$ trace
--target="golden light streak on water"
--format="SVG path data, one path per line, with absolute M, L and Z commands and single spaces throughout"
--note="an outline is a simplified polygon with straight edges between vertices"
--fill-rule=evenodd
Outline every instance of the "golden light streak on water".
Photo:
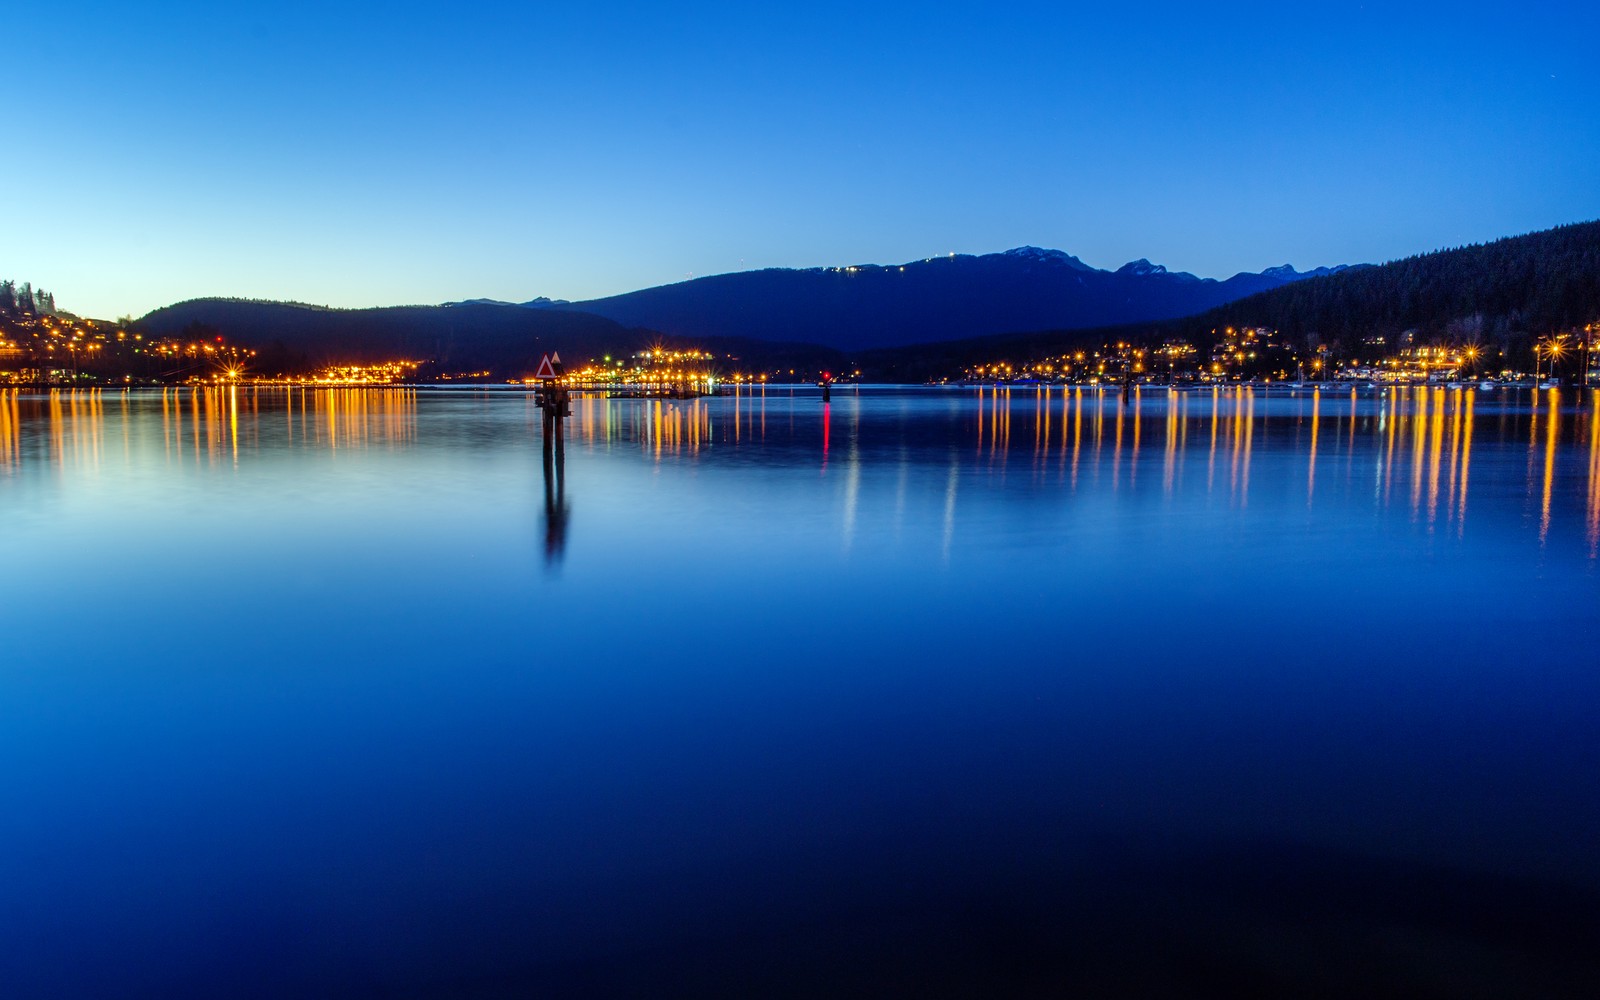
M 1470 394 L 1466 401 L 1466 412 L 1464 421 L 1462 444 L 1460 482 L 1456 516 L 1458 538 L 1463 536 L 1467 508 L 1468 488 L 1474 420 L 1473 415 L 1474 398 Z
M 229 393 L 230 431 L 232 446 L 233 465 L 237 466 L 239 462 L 239 436 L 237 394 L 237 386 L 230 386 Z
M 49 400 L 51 454 L 50 459 L 52 465 L 59 467 L 65 454 L 65 430 L 63 424 L 63 414 L 61 404 L 61 394 L 59 390 L 51 390 Z
M 1457 481 L 1457 472 L 1460 458 L 1459 451 L 1461 445 L 1464 415 L 1475 393 L 1471 390 L 1465 390 L 1456 395 L 1450 437 L 1448 478 L 1446 504 L 1446 515 L 1447 523 L 1453 520 L 1456 511 Z
M 338 450 L 341 425 L 337 409 L 332 404 L 331 393 L 334 391 L 327 388 L 313 391 L 311 400 L 313 420 L 313 429 L 319 440 L 322 436 L 322 431 L 326 431 L 326 442 L 330 449 Z
M 1246 394 L 1244 420 L 1244 449 L 1239 496 L 1241 509 L 1247 507 L 1250 481 L 1254 424 L 1254 410 L 1255 396 L 1253 388 Z
M 21 465 L 21 419 L 16 390 L 0 390 L 0 470 L 8 474 L 13 472 Z
M 1415 405 L 1410 417 L 1411 427 L 1410 459 L 1412 468 L 1411 515 L 1414 520 L 1419 517 L 1426 460 L 1425 447 L 1430 415 L 1426 388 L 1418 388 L 1407 392 Z
M 93 411 L 89 399 L 90 391 L 71 389 L 66 392 L 68 425 L 67 430 L 71 448 L 70 456 L 79 466 L 92 467 L 97 459 L 95 444 L 96 434 L 93 427 Z
M 1541 545 L 1545 543 L 1549 531 L 1556 445 L 1559 429 L 1559 389 L 1549 389 L 1549 417 L 1547 424 L 1543 472 L 1543 486 L 1539 538 Z
M 990 410 L 989 415 L 989 428 L 988 457 L 992 460 L 999 446 L 1002 416 L 1000 407 L 1001 389 L 997 386 L 991 390 L 989 401 Z
M 201 455 L 201 441 L 203 420 L 200 407 L 199 391 L 190 389 L 190 420 L 192 427 L 192 436 L 195 458 L 198 465 Z
M 1167 418 L 1165 422 L 1165 442 L 1163 472 L 1163 494 L 1169 498 L 1173 492 L 1176 464 L 1176 456 L 1179 422 L 1179 408 L 1182 397 L 1175 393 L 1169 392 L 1167 399 Z
M 198 390 L 198 398 L 204 415 L 202 439 L 205 445 L 205 454 L 212 466 L 216 463 L 216 449 L 219 436 L 218 426 L 220 413 L 212 390 L 208 387 Z
M 1589 457 L 1587 487 L 1587 528 L 1588 554 L 1591 561 L 1595 560 L 1600 549 L 1600 389 L 1592 392 L 1590 402 L 1592 414 L 1589 431 Z
M 97 465 L 99 460 L 98 445 L 99 434 L 95 419 L 93 396 L 94 390 L 71 389 L 66 392 L 68 425 L 67 432 L 71 447 L 70 458 L 82 467 L 91 468 Z
M 1243 452 L 1244 423 L 1242 417 L 1245 390 L 1240 389 L 1229 421 L 1230 451 L 1230 476 L 1229 487 L 1230 495 L 1237 497 L 1239 493 L 1240 473 L 1240 464 Z
M 1383 465 L 1383 484 L 1381 493 L 1383 505 L 1387 507 L 1390 501 L 1390 492 L 1393 478 L 1392 474 L 1396 439 L 1398 434 L 1399 419 L 1397 409 L 1392 403 L 1393 390 L 1383 389 L 1380 405 L 1380 429 L 1386 433 L 1385 451 Z
M 1010 445 L 1012 407 L 1011 390 L 1008 386 L 1004 391 L 1004 403 L 1002 409 L 1003 430 L 1001 436 L 1000 453 L 1002 460 L 1009 455 Z
M 1082 443 L 1083 425 L 1083 393 L 1082 388 L 1074 389 L 1075 405 L 1073 423 L 1074 423 L 1070 486 L 1075 490 L 1077 486 Z
M 1442 450 L 1443 446 L 1445 390 L 1441 387 L 1433 390 L 1433 403 L 1429 425 L 1429 461 L 1427 509 L 1427 518 L 1430 528 L 1435 521 L 1440 484 L 1439 480 L 1442 464 Z
M 416 439 L 416 389 L 398 387 L 352 387 L 292 388 L 285 394 L 286 436 L 292 442 L 297 433 L 302 443 L 331 450 L 361 449 L 378 445 L 398 446 Z M 209 420 L 208 433 L 218 448 L 229 425 L 245 436 L 245 445 L 254 438 L 260 421 L 238 421 L 236 389 L 229 387 L 230 397 L 224 400 L 220 390 L 204 389 Z M 250 395 L 251 410 L 259 414 L 260 390 Z M 294 416 L 298 404 L 298 427 Z
M 1129 459 L 1129 484 L 1132 488 L 1136 483 L 1138 468 L 1138 456 L 1140 449 L 1142 424 L 1141 407 L 1142 392 L 1137 390 L 1133 393 L 1131 418 L 1132 428 L 1132 447 Z
M 1312 407 L 1309 449 L 1307 469 L 1307 505 L 1308 509 L 1312 506 L 1314 494 L 1320 414 L 1320 390 L 1314 389 L 1312 393 Z

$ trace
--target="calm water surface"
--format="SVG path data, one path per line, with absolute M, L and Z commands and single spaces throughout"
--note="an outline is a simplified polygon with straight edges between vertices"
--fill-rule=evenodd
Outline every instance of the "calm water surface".
M 889 996 L 1228 995 L 1593 996 L 1600 992 L 1600 415 L 1595 396 L 1407 389 L 1378 393 L 1115 393 L 1033 389 L 840 391 L 828 406 L 804 388 L 685 402 L 579 399 L 560 471 L 542 463 L 537 409 L 521 393 L 409 390 L 0 393 L 0 512 L 7 572 L 0 608 L 0 994 L 10 997 L 547 996 Z

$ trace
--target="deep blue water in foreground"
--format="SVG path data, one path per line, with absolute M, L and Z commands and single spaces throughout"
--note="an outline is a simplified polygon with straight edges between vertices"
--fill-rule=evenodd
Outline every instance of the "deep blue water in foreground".
M 1057 390 L 841 390 L 826 407 L 810 389 L 682 402 L 578 400 L 559 484 L 546 476 L 533 403 L 520 393 L 390 390 L 0 393 L 0 511 L 6 572 L 0 599 L 0 993 L 4 997 L 1157 996 L 1600 996 L 1600 399 L 1413 388 L 1366 394 L 1143 391 L 1124 407 L 1112 392 Z

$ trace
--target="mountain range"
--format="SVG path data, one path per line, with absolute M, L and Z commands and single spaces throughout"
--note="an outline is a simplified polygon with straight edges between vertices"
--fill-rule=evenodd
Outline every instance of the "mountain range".
M 970 362 L 1049 352 L 1070 343 L 1179 338 L 1205 345 L 1224 326 L 1255 325 L 1347 350 L 1423 337 L 1497 345 L 1509 355 L 1527 351 L 1536 336 L 1593 323 L 1600 314 L 1600 223 L 1589 222 L 1372 265 L 1298 271 L 1286 265 L 1217 282 L 1138 260 L 1112 271 L 1097 269 L 1062 251 L 1027 247 L 982 256 L 950 255 L 901 264 L 763 270 L 712 276 L 585 302 L 538 300 L 513 304 L 488 300 L 356 310 L 230 299 L 197 299 L 158 309 L 135 322 L 132 328 L 154 336 L 214 332 L 256 348 L 283 365 L 406 358 L 432 360 L 440 372 L 488 371 L 502 377 L 526 374 L 545 350 L 558 350 L 571 361 L 630 354 L 649 345 L 697 347 L 738 359 L 738 368 L 767 371 L 857 368 L 885 379 L 921 381 Z
M 757 270 L 704 277 L 603 298 L 566 303 L 537 300 L 529 305 L 586 313 L 680 337 L 746 337 L 769 341 L 815 343 L 847 352 L 1026 330 L 1084 328 L 1179 318 L 1298 280 L 1344 271 L 1345 266 L 1300 272 L 1288 265 L 1218 280 L 1172 271 L 1141 258 L 1113 271 L 1094 268 L 1066 252 L 1029 246 L 986 255 L 944 255 L 901 264 Z
M 214 330 L 261 349 L 271 347 L 273 358 L 314 363 L 369 362 L 398 356 L 433 359 L 447 370 L 487 369 L 506 374 L 533 367 L 543 350 L 562 350 L 570 359 L 629 353 L 650 341 L 702 347 L 774 367 L 837 366 L 852 352 L 1034 329 L 1079 329 L 1184 316 L 1260 291 L 1343 268 L 1300 272 L 1286 265 L 1217 282 L 1138 259 L 1114 271 L 1097 269 L 1060 250 L 1022 247 L 1000 253 L 933 257 L 904 264 L 756 270 L 711 276 L 594 300 L 571 302 L 543 297 L 520 303 L 475 299 L 430 306 L 401 306 L 354 310 L 223 298 L 196 299 L 155 310 L 135 323 L 145 333 L 170 336 L 191 328 Z
M 1600 222 L 1583 222 L 1479 244 L 1436 251 L 1378 265 L 1353 267 L 1311 280 L 1295 281 L 1182 318 L 1093 329 L 1056 328 L 864 352 L 855 363 L 878 380 L 918 382 L 943 377 L 968 365 L 1000 361 L 1021 362 L 1087 346 L 1123 340 L 1155 345 L 1169 339 L 1207 346 L 1227 327 L 1264 327 L 1307 349 L 1326 344 L 1339 356 L 1374 357 L 1413 344 L 1471 344 L 1520 364 L 1531 361 L 1534 342 L 1551 333 L 1575 331 L 1600 321 Z

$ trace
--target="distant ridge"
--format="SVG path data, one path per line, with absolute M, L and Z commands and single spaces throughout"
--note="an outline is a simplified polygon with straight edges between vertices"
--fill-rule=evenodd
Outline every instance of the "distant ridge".
M 431 359 L 452 370 L 472 368 L 515 377 L 531 370 L 542 350 L 555 349 L 574 359 L 630 352 L 652 344 L 695 346 L 736 357 L 746 370 L 818 370 L 850 364 L 874 379 L 913 381 L 944 377 L 966 364 L 1033 357 L 1070 346 L 1122 338 L 1149 342 L 1181 337 L 1202 346 L 1223 326 L 1260 326 L 1340 350 L 1362 350 L 1378 337 L 1393 346 L 1401 336 L 1497 346 L 1508 355 L 1526 356 L 1534 337 L 1600 321 L 1600 222 L 1588 222 L 1384 263 L 1299 271 L 1285 265 L 1216 282 L 1137 260 L 1113 272 L 1090 267 L 1064 251 L 1027 247 L 979 257 L 948 256 L 903 265 L 758 271 L 711 277 L 587 303 L 480 301 L 356 310 L 234 299 L 198 299 L 155 310 L 132 327 L 157 336 L 209 330 L 281 357 L 314 362 Z M 812 342 L 707 334 L 659 332 L 648 323 L 628 319 L 659 305 L 658 317 L 699 309 L 706 330 L 725 326 L 815 334 Z M 865 328 L 908 338 L 885 348 L 837 347 Z M 1041 303 L 1055 307 L 1091 304 L 1066 324 L 1032 325 Z M 1085 289 L 1121 291 L 1121 299 L 1090 299 Z M 1212 307 L 1164 316 L 1158 314 L 1211 299 Z M 579 310 L 610 303 L 611 318 Z M 1120 317 L 1097 325 L 1079 325 L 1095 314 Z M 994 329 L 999 332 L 951 337 L 950 332 Z M 1143 319 L 1121 319 L 1130 313 L 1156 314 Z
M 1422 254 L 1283 287 L 1227 304 L 1184 325 L 1196 331 L 1220 324 L 1266 326 L 1294 336 L 1316 336 L 1335 344 L 1379 336 L 1392 340 L 1402 334 L 1499 343 L 1510 349 L 1527 338 L 1600 320 L 1600 221 L 1592 221 Z
M 260 351 L 254 372 L 269 375 L 303 371 L 331 364 L 365 364 L 400 359 L 428 362 L 425 378 L 442 373 L 485 372 L 492 378 L 519 378 L 533 373 L 543 352 L 557 351 L 574 364 L 608 355 L 622 357 L 651 346 L 696 347 L 749 364 L 805 370 L 841 366 L 843 360 L 833 351 L 808 344 L 778 344 L 734 338 L 702 338 L 690 341 L 622 325 L 603 317 L 530 303 L 512 304 L 488 300 L 361 309 L 341 309 L 294 303 L 203 297 L 163 307 L 135 321 L 131 328 L 148 336 L 209 337 L 216 334 Z
M 1285 264 L 1257 274 L 1242 273 L 1221 281 L 1174 271 L 1141 258 L 1113 271 L 1095 268 L 1060 250 L 1027 246 L 987 255 L 946 255 L 901 264 L 759 270 L 718 275 L 560 306 L 687 338 L 726 336 L 819 343 L 847 351 L 939 341 L 1027 329 L 1094 327 L 1185 316 L 1308 277 L 1333 273 L 1344 268 L 1322 268 L 1302 273 Z
M 400 358 L 431 361 L 442 371 L 487 370 L 501 376 L 517 377 L 534 369 L 543 351 L 558 350 L 585 357 L 589 351 L 602 353 L 648 341 L 650 334 L 627 330 L 613 321 L 588 314 L 549 309 L 537 309 L 480 301 L 434 306 L 401 306 L 365 309 L 337 309 L 300 304 L 213 298 L 185 301 L 153 311 L 135 322 L 134 329 L 149 335 L 170 336 L 202 331 L 219 333 L 283 361 L 284 366 L 379 362 Z
M 1155 344 L 1170 338 L 1207 346 L 1226 326 L 1269 328 L 1309 349 L 1323 344 L 1345 357 L 1391 351 L 1409 337 L 1413 343 L 1471 343 L 1513 358 L 1529 358 L 1536 338 L 1600 321 L 1600 220 L 1413 256 L 1383 264 L 1332 269 L 1264 291 L 1188 317 L 1164 321 L 1120 324 L 1086 330 L 1066 328 L 1012 333 L 868 352 L 859 364 L 879 379 L 913 381 L 944 377 L 964 366 L 1003 360 L 1015 363 L 1113 339 Z
M 547 308 L 568 305 L 568 300 L 540 296 L 529 301 L 518 303 L 488 298 L 479 298 L 441 303 L 445 307 L 473 305 L 518 306 L 526 308 Z

